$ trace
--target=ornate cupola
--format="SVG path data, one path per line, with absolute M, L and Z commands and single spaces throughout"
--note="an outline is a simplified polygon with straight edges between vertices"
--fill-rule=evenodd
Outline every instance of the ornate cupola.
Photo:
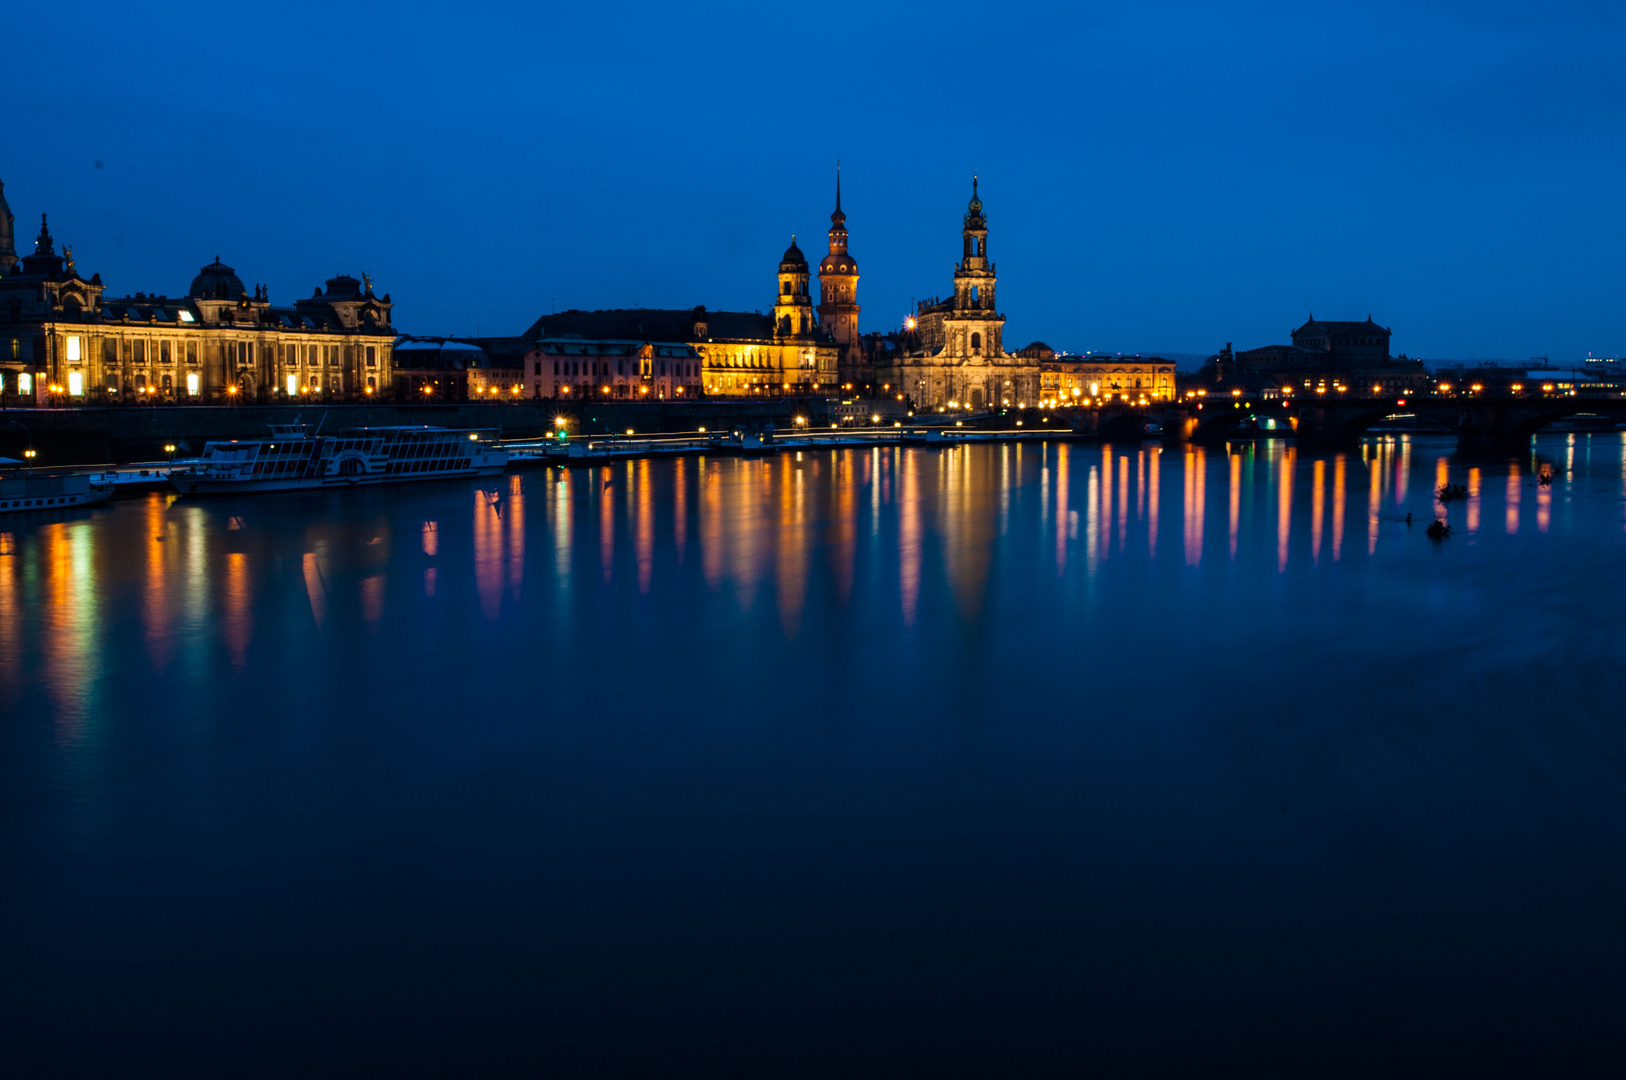
M 21 259 L 24 273 L 55 280 L 63 273 L 63 258 L 55 252 L 53 239 L 48 230 L 46 214 L 42 214 L 42 222 L 40 232 L 35 243 L 35 251 L 33 255 L 25 256 Z
M 841 204 L 840 170 L 838 165 L 834 210 L 829 231 L 829 253 L 821 261 L 819 272 L 821 288 L 821 301 L 818 311 L 822 326 L 837 342 L 841 349 L 840 361 L 843 365 L 861 362 L 862 356 L 859 329 L 860 306 L 855 299 L 859 274 L 856 262 L 848 250 L 848 233 Z
M 223 264 L 218 255 L 212 263 L 200 269 L 199 273 L 193 280 L 189 289 L 189 297 L 196 299 L 238 300 L 246 295 L 248 290 L 232 268 Z
M 789 246 L 782 256 L 778 270 L 778 291 L 774 307 L 774 331 L 777 336 L 802 336 L 812 334 L 814 327 L 814 314 L 809 292 L 810 269 L 805 257 L 797 245 L 793 234 Z
M 983 213 L 983 206 L 978 193 L 978 176 L 973 175 L 973 193 L 963 219 L 964 269 L 987 269 L 987 223 Z

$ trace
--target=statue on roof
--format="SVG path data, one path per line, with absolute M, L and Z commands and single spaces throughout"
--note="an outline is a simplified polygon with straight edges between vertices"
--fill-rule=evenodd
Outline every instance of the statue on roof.
M 364 285 L 364 290 L 366 295 L 371 296 L 373 291 L 372 281 L 369 274 L 363 272 L 362 277 Z
M 72 251 L 71 245 L 64 245 L 64 254 L 66 261 L 66 270 L 71 273 L 75 271 L 75 262 Z

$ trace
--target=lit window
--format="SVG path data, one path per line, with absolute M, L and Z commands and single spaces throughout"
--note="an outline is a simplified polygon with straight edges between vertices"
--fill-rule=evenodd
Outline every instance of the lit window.
M 180 310 L 178 314 L 180 321 L 186 323 L 191 323 L 195 321 L 193 316 L 188 310 Z
M 77 363 L 81 362 L 81 339 L 77 336 L 70 336 L 66 340 L 67 361 L 71 363 Z
M 186 385 L 188 396 L 196 396 L 199 391 L 199 375 L 196 373 L 188 373 L 186 377 Z
M 287 394 L 290 396 L 297 396 L 298 390 L 298 379 L 296 375 L 291 374 L 286 377 Z
M 19 393 L 25 395 L 33 393 L 33 376 L 29 373 L 21 373 L 18 377 L 18 381 Z
M 73 371 L 68 374 L 68 384 L 69 394 L 73 396 L 81 396 L 83 393 L 83 377 L 81 372 L 77 371 Z M 70 341 L 77 342 L 77 338 L 70 338 Z

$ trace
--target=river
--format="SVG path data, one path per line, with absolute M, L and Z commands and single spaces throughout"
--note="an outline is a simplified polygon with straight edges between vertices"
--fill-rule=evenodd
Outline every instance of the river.
M 48 1076 L 1025 1075 L 1249 1069 L 1299 1075 L 1394 1074 L 1400 1064 L 1532 1063 L 1573 1076 L 1626 1030 L 1626 632 L 1626 444 L 1619 435 L 1544 437 L 1520 454 L 1468 461 L 1450 443 L 1408 438 L 1318 454 L 1279 443 L 1243 447 L 1017 444 L 635 461 L 466 482 L 196 501 L 151 494 L 92 511 L 0 518 L 0 1071 L 43 1065 Z M 1432 493 L 1449 481 L 1469 493 L 1442 508 Z M 1454 532 L 1437 542 L 1424 529 L 1439 514 Z

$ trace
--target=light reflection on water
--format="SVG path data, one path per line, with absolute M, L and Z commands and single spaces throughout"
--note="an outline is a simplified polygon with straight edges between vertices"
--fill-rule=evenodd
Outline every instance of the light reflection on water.
M 1010 537 L 1045 532 L 1053 578 L 1098 574 L 1111 560 L 1132 556 L 1157 563 L 1160 518 L 1178 514 L 1184 565 L 1199 570 L 1214 556 L 1208 522 L 1214 501 L 1225 523 L 1224 556 L 1233 564 L 1268 544 L 1278 575 L 1344 560 L 1351 472 L 1365 481 L 1366 554 L 1416 549 L 1420 526 L 1440 516 L 1471 546 L 1483 540 L 1483 514 L 1494 514 L 1508 537 L 1553 531 L 1556 512 L 1574 518 L 1577 482 L 1589 499 L 1626 484 L 1626 451 L 1614 436 L 1568 436 L 1498 463 L 1453 464 L 1455 453 L 1441 444 L 1415 453 L 1411 439 L 1371 441 L 1352 453 L 1305 454 L 1280 442 L 1226 447 L 1062 444 L 794 453 L 767 459 L 638 460 L 589 469 L 552 470 L 465 489 L 463 510 L 449 504 L 443 487 L 412 524 L 399 525 L 415 552 L 396 542 L 398 511 L 418 502 L 412 489 L 396 489 L 365 513 L 335 502 L 281 499 L 182 504 L 157 494 L 72 520 L 13 520 L 0 545 L 0 667 L 8 696 L 35 682 L 51 694 L 58 722 L 76 730 L 98 677 L 92 659 L 119 644 L 123 597 L 139 596 L 138 630 L 152 672 L 163 674 L 183 640 L 194 653 L 207 639 L 223 646 L 230 668 L 241 672 L 256 649 L 276 650 L 256 629 L 259 591 L 286 587 L 280 565 L 291 559 L 307 600 L 310 629 L 323 631 L 335 602 L 376 630 L 411 580 L 427 599 L 468 583 L 487 622 L 524 601 L 528 543 L 552 550 L 544 591 L 567 596 L 585 573 L 580 552 L 592 550 L 603 586 L 625 574 L 647 596 L 669 575 L 684 574 L 690 530 L 700 544 L 698 574 L 712 591 L 729 591 L 739 611 L 752 611 L 766 582 L 787 641 L 799 634 L 814 564 L 822 561 L 834 599 L 847 605 L 859 574 L 859 507 L 866 507 L 869 536 L 893 538 L 863 556 L 895 565 L 894 607 L 904 627 L 914 625 L 928 575 L 937 573 L 966 623 L 980 618 L 997 562 L 1015 557 Z M 1442 504 L 1432 492 L 1454 481 L 1466 484 L 1466 499 Z M 348 598 L 334 594 L 333 575 L 355 570 Z M 1165 506 L 1160 487 L 1167 478 L 1181 489 L 1179 504 Z M 1595 529 L 1601 522 L 1584 506 L 1579 523 Z M 1550 487 L 1535 482 L 1543 470 L 1557 477 Z M 1411 513 L 1411 529 L 1391 528 Z
M 569 984 L 571 949 L 633 981 L 653 976 L 636 961 L 705 938 L 729 964 L 749 966 L 782 917 L 840 940 L 868 942 L 853 970 L 879 978 L 918 924 L 969 940 L 992 933 L 974 912 L 1015 904 L 1061 955 L 1113 968 L 1111 937 L 1184 920 L 1213 939 L 1260 943 L 1256 916 L 1299 943 L 1266 965 L 1358 963 L 1306 934 L 1340 926 L 1354 954 L 1419 919 L 1444 935 L 1463 897 L 1517 877 L 1520 911 L 1564 907 L 1528 881 L 1586 879 L 1596 904 L 1565 915 L 1591 927 L 1626 894 L 1611 846 L 1626 839 L 1613 710 L 1626 646 L 1595 605 L 1621 583 L 1626 527 L 1626 445 L 1619 436 L 1567 436 L 1504 460 L 1464 460 L 1448 443 L 1394 439 L 1323 454 L 1279 443 L 1233 446 L 1018 444 L 636 461 L 459 483 L 196 503 L 153 495 L 78 515 L 15 517 L 0 524 L 0 856 L 31 885 L 0 902 L 0 960 L 35 980 L 12 1034 L 61 1032 L 90 989 L 120 996 L 149 985 L 209 1016 L 213 1004 L 187 981 L 198 963 L 262 964 L 262 931 L 304 979 L 373 992 L 314 928 L 331 917 L 380 965 L 409 931 L 440 978 L 498 976 L 510 954 L 531 958 L 539 985 Z M 1015 849 L 1060 875 L 1015 899 L 1003 894 Z M 279 928 L 187 934 L 243 907 Z M 1199 914 L 1179 906 L 1198 875 L 1226 897 Z M 111 1033 L 69 1064 L 123 1067 Z M 440 983 L 404 973 L 417 1006 L 433 1007 Z M 794 959 L 759 977 L 793 997 Z M 1594 937 L 1597 964 L 1626 959 L 1626 946 Z M 377 888 L 405 898 L 369 922 Z M 1436 515 L 1455 528 L 1441 544 L 1422 533 Z M 503 941 L 468 936 L 490 920 L 506 928 Z M 1462 501 L 1436 501 L 1445 483 L 1466 484 Z M 1192 939 L 1193 964 L 1225 951 Z M 722 983 L 699 991 L 712 1003 L 734 1001 Z M 352 919 L 310 899 L 333 894 Z M 1398 901 L 1419 880 L 1433 893 Z
M 667 575 L 683 573 L 691 528 L 700 546 L 699 574 L 711 590 L 729 589 L 738 609 L 750 612 L 768 582 L 785 639 L 799 634 L 814 562 L 822 561 L 837 602 L 849 603 L 858 573 L 859 506 L 866 507 L 870 537 L 891 536 L 890 551 L 868 546 L 865 557 L 895 563 L 895 608 L 905 628 L 914 625 L 928 572 L 939 573 L 963 621 L 975 622 L 982 612 L 995 562 L 1010 555 L 1010 533 L 1048 532 L 1054 578 L 1096 574 L 1112 560 L 1133 554 L 1156 563 L 1160 517 L 1178 514 L 1185 566 L 1199 570 L 1213 555 L 1207 520 L 1216 497 L 1225 523 L 1224 556 L 1234 563 L 1268 543 L 1278 575 L 1344 559 L 1350 473 L 1365 474 L 1366 553 L 1415 546 L 1420 525 L 1440 516 L 1471 546 L 1482 540 L 1483 513 L 1496 515 L 1508 537 L 1552 531 L 1556 511 L 1572 514 L 1573 485 L 1604 475 L 1626 474 L 1626 452 L 1612 436 L 1568 436 L 1501 463 L 1453 465 L 1454 453 L 1442 444 L 1415 454 L 1411 439 L 1366 442 L 1356 453 L 1304 454 L 1284 443 L 1211 447 L 1032 445 L 789 454 L 770 459 L 637 460 L 596 468 L 518 475 L 466 491 L 461 512 L 435 493 L 435 514 L 403 528 L 417 552 L 399 548 L 393 513 L 415 501 L 407 488 L 364 515 L 329 502 L 299 529 L 256 527 L 311 513 L 311 503 L 285 499 L 193 504 L 156 494 L 71 521 L 14 521 L 0 542 L 0 665 L 9 695 L 34 681 L 49 691 L 64 730 L 76 729 L 97 676 L 90 659 L 108 648 L 127 587 L 142 599 L 137 623 L 152 672 L 165 672 L 181 640 L 217 639 L 234 671 L 242 671 L 256 645 L 256 595 L 283 560 L 295 560 L 314 630 L 323 630 L 336 598 L 375 630 L 410 578 L 427 599 L 469 581 L 484 620 L 498 621 L 505 606 L 523 604 L 528 543 L 552 549 L 546 590 L 564 595 L 580 583 L 580 551 L 593 550 L 604 586 L 626 573 L 645 596 Z M 359 570 L 350 602 L 333 594 L 334 561 Z M 1442 504 L 1431 493 L 1454 480 L 1466 484 L 1466 499 Z M 459 531 L 472 551 L 463 565 L 443 545 Z M 1160 485 L 1171 470 L 1182 496 L 1165 508 Z M 1558 478 L 1550 487 L 1535 483 L 1542 470 Z M 421 554 L 408 578 L 393 574 Z M 1411 513 L 1412 529 L 1389 528 Z

